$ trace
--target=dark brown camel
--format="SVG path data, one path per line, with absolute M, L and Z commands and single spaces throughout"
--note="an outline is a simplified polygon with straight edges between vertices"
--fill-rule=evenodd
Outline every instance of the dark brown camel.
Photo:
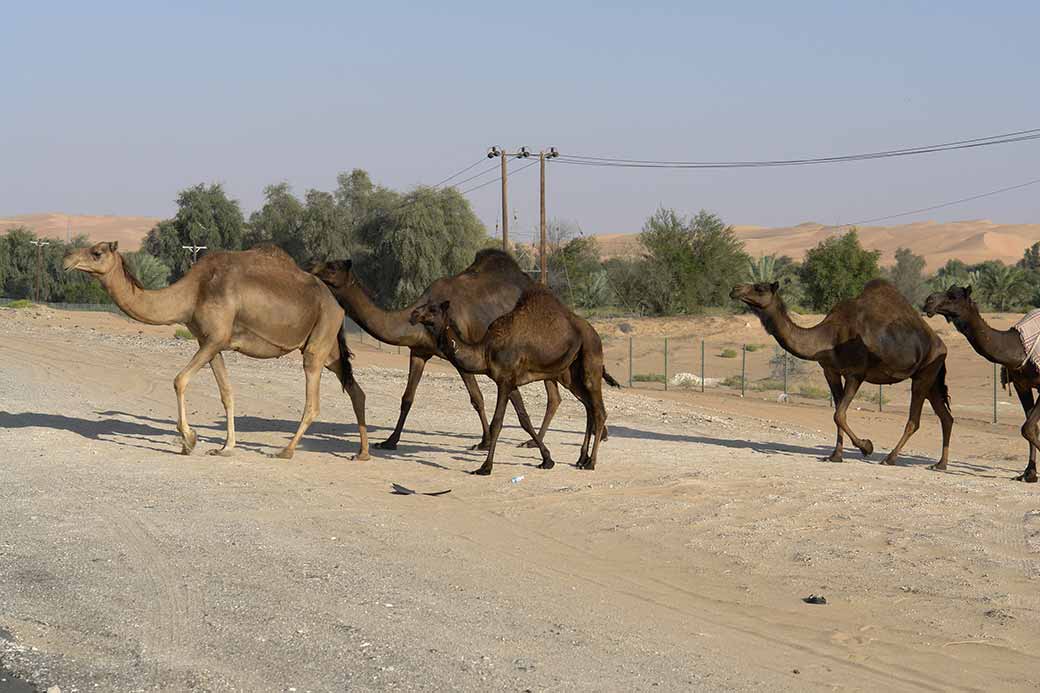
M 924 400 L 928 400 L 940 420 L 942 428 L 942 452 L 939 461 L 929 468 L 940 470 L 946 469 L 953 421 L 945 379 L 946 347 L 942 341 L 891 283 L 881 280 L 868 281 L 859 297 L 839 302 L 818 325 L 808 328 L 800 327 L 792 321 L 778 291 L 778 283 L 741 284 L 732 289 L 731 297 L 743 301 L 760 319 L 764 327 L 784 349 L 799 358 L 820 363 L 835 402 L 836 446 L 828 461 L 842 461 L 844 431 L 866 457 L 873 453 L 871 440 L 858 438 L 847 425 L 846 414 L 861 383 L 892 384 L 910 378 L 912 382 L 909 418 L 901 438 L 881 464 L 893 464 L 909 437 L 918 429 Z
M 1016 329 L 1000 330 L 990 327 L 981 316 L 975 303 L 971 298 L 971 287 L 952 286 L 947 291 L 934 293 L 925 300 L 924 311 L 930 316 L 941 314 L 964 335 L 978 354 L 989 361 L 1003 366 L 1002 381 L 1010 380 L 1021 402 L 1026 418 L 1020 432 L 1029 444 L 1029 458 L 1027 467 L 1015 480 L 1033 483 L 1037 482 L 1036 453 L 1040 440 L 1037 434 L 1037 425 L 1040 420 L 1040 407 L 1034 399 L 1033 389 L 1040 389 L 1040 372 L 1031 361 L 1027 362 L 1027 355 L 1019 333 Z
M 460 274 L 436 280 L 412 306 L 399 311 L 385 311 L 373 302 L 353 271 L 350 259 L 319 264 L 311 271 L 327 284 L 347 314 L 367 332 L 383 343 L 407 347 L 410 353 L 408 381 L 401 402 L 399 418 L 393 432 L 388 439 L 374 446 L 383 449 L 396 449 L 427 361 L 433 356 L 445 357 L 429 331 L 409 320 L 414 309 L 431 301 L 452 301 L 453 316 L 463 337 L 472 342 L 482 339 L 490 323 L 514 308 L 522 292 L 537 286 L 507 253 L 492 248 L 478 252 L 473 263 Z M 473 406 L 477 412 L 482 426 L 482 440 L 473 449 L 486 449 L 489 442 L 489 428 L 482 394 L 473 375 L 459 370 Z M 547 406 L 537 439 L 542 439 L 560 403 L 559 390 L 555 382 L 545 381 Z M 527 416 L 521 396 L 517 392 L 512 399 L 519 419 Z M 533 439 L 524 445 L 538 447 Z
M 467 342 L 456 324 L 454 306 L 448 301 L 427 304 L 416 309 L 412 319 L 424 325 L 437 339 L 440 350 L 462 371 L 489 375 L 497 385 L 496 409 L 490 427 L 490 439 L 486 461 L 472 474 L 489 475 L 492 470 L 495 452 L 509 395 L 522 385 L 540 380 L 556 380 L 574 394 L 586 408 L 587 422 L 584 440 L 576 466 L 580 469 L 594 470 L 606 418 L 601 389 L 601 380 L 618 385 L 604 370 L 601 341 L 593 328 L 567 308 L 547 289 L 536 288 L 523 294 L 515 309 L 492 322 L 483 338 L 476 343 Z M 543 458 L 539 468 L 548 469 L 555 465 L 544 442 L 535 436 L 529 422 L 521 424 L 536 442 Z M 589 443 L 595 437 L 590 454 Z
M 302 351 L 306 385 L 305 409 L 297 431 L 278 457 L 291 458 L 301 437 L 319 413 L 321 373 L 325 367 L 334 372 L 351 399 L 358 423 L 361 447 L 356 459 L 369 459 L 364 409 L 365 396 L 353 375 L 343 329 L 343 313 L 326 286 L 299 268 L 289 255 L 271 245 L 240 252 L 211 252 L 199 260 L 182 279 L 164 289 L 146 290 L 126 268 L 115 243 L 101 242 L 89 247 L 70 251 L 64 258 L 65 271 L 81 271 L 96 277 L 118 306 L 130 317 L 151 325 L 185 324 L 198 341 L 199 349 L 174 381 L 178 404 L 178 429 L 182 436 L 182 454 L 192 454 L 198 436 L 188 423 L 185 393 L 189 381 L 201 367 L 210 364 L 228 417 L 226 445 L 210 454 L 231 455 L 235 447 L 234 398 L 221 351 L 232 350 L 257 358 L 277 358 L 295 350 Z

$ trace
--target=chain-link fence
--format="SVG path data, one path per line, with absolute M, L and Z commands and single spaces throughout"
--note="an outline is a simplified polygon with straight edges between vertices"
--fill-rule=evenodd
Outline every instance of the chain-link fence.
M 636 389 L 718 394 L 767 400 L 780 404 L 795 403 L 833 407 L 830 389 L 818 363 L 798 359 L 780 348 L 775 342 L 752 343 L 691 337 L 607 337 L 603 337 L 606 368 L 619 382 Z M 998 368 L 972 352 L 966 361 L 948 359 L 946 381 L 950 391 L 955 415 L 964 415 L 993 422 L 1021 420 L 1023 415 L 1017 396 L 1000 388 Z M 911 381 L 890 385 L 863 384 L 852 406 L 882 411 L 908 411 L 911 393 Z

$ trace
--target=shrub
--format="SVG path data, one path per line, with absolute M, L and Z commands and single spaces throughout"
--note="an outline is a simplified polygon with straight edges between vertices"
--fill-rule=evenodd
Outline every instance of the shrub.
M 634 374 L 631 379 L 635 382 L 656 382 L 663 383 L 665 382 L 665 378 L 664 374 L 658 373 L 651 373 L 647 374 Z
M 737 355 L 737 351 L 730 348 L 726 348 L 721 351 L 720 356 L 722 358 L 735 358 Z
M 26 299 L 19 299 L 13 301 L 9 303 L 6 307 L 14 309 L 23 309 L 31 307 L 33 304 L 30 300 Z
M 828 399 L 830 396 L 830 390 L 813 385 L 803 384 L 799 386 L 798 393 L 800 396 L 812 399 Z
M 760 391 L 764 391 L 775 390 L 782 391 L 784 387 L 783 381 L 779 379 L 765 378 L 754 383 L 753 389 Z
M 739 375 L 732 375 L 725 378 L 722 382 L 722 386 L 736 389 L 740 389 L 743 384 L 743 378 Z
M 864 400 L 876 405 L 878 402 L 878 392 L 871 385 L 869 390 L 861 389 L 857 394 L 855 399 L 860 400 Z M 890 402 L 890 398 L 886 396 L 882 392 L 881 401 L 882 406 Z
M 755 344 L 746 344 L 744 348 L 746 352 L 754 352 L 764 347 L 763 345 Z
M 174 337 L 181 340 L 194 340 L 194 335 L 190 331 L 185 328 L 177 328 Z

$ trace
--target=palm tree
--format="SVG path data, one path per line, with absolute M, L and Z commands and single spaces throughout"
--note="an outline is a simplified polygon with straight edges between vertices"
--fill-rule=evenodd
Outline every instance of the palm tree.
M 1020 305 L 1025 299 L 1029 288 L 1025 272 L 1021 268 L 999 264 L 991 264 L 984 268 L 979 279 L 979 287 L 982 291 L 986 301 L 997 311 L 1004 312 L 1015 306 Z

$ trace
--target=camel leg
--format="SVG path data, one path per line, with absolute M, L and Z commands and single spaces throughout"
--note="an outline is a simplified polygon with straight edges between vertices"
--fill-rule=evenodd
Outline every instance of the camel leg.
M 515 386 L 499 383 L 495 412 L 490 426 L 487 450 L 487 457 L 481 467 L 469 473 L 477 475 L 490 475 L 493 467 L 493 460 L 495 449 L 501 430 L 506 409 L 509 399 L 509 395 L 515 388 Z
M 934 385 L 927 398 L 934 412 L 940 420 L 942 431 L 942 452 L 939 461 L 928 467 L 933 470 L 946 470 L 949 453 L 949 446 L 954 419 L 942 392 Z M 1035 449 L 1030 445 L 1031 457 Z
M 227 426 L 227 434 L 224 447 L 208 451 L 208 455 L 231 456 L 236 444 L 234 413 L 234 399 L 227 369 L 221 353 L 218 352 L 210 362 L 211 367 L 220 393 L 221 400 L 225 409 Z
M 270 456 L 284 459 L 292 459 L 297 445 L 309 426 L 318 415 L 320 410 L 320 380 L 323 366 L 321 361 L 312 353 L 304 352 L 305 391 L 305 401 L 303 414 L 297 431 L 286 447 L 279 452 Z
M 474 375 L 460 370 L 458 371 L 469 394 L 471 405 L 476 411 L 480 420 L 482 428 L 482 434 L 481 441 L 469 449 L 473 450 L 485 450 L 489 449 L 489 427 L 484 408 L 484 404 L 483 395 L 481 391 Z
M 399 417 L 393 433 L 385 440 L 376 444 L 375 447 L 379 449 L 396 450 L 407 417 L 414 400 L 415 394 L 429 357 L 418 356 L 410 353 L 408 378 L 406 388 L 401 400 Z
M 838 372 L 824 368 L 823 372 L 831 392 L 831 395 L 836 409 L 843 396 L 844 387 L 841 376 Z M 828 457 L 823 458 L 824 461 L 839 462 L 843 462 L 843 435 L 840 426 L 837 429 L 835 448 Z
M 363 461 L 370 459 L 368 438 L 365 414 L 365 395 L 359 384 L 352 377 L 345 389 L 351 401 L 358 427 L 360 442 L 359 452 L 351 458 L 354 460 Z M 325 366 L 337 375 L 338 380 L 342 381 L 340 361 L 336 359 Z
M 540 469 L 550 469 L 554 467 L 555 463 L 551 457 L 551 453 L 545 445 L 538 432 L 535 431 L 530 419 L 525 409 L 518 389 L 516 389 L 509 395 L 523 430 L 531 436 L 531 440 L 540 451 L 542 458 L 542 463 L 537 467 Z
M 185 391 L 190 380 L 200 368 L 211 361 L 219 353 L 220 348 L 215 341 L 210 341 L 204 344 L 200 342 L 200 347 L 186 366 L 174 379 L 174 386 L 178 402 L 178 429 L 182 436 L 182 454 L 190 455 L 194 449 L 197 441 L 197 435 L 188 424 L 186 410 Z
M 935 374 L 938 369 L 930 367 L 927 373 L 920 374 L 912 381 L 911 399 L 908 420 L 904 428 L 904 432 L 896 445 L 880 463 L 884 465 L 894 465 L 899 454 L 906 442 L 919 428 L 921 414 L 924 402 L 932 388 L 935 380 Z
M 1030 483 L 1037 483 L 1036 462 L 1036 454 L 1037 448 L 1030 442 L 1028 463 L 1023 473 L 1014 478 L 1015 480 Z M 1025 414 L 1028 416 L 1030 412 L 1035 406 L 1033 391 L 1031 387 L 1027 385 L 1022 385 L 1016 380 L 1012 381 L 1021 403 Z
M 588 469 L 590 461 L 589 450 L 589 445 L 595 430 L 595 425 L 593 413 L 592 399 L 581 373 L 573 373 L 570 382 L 564 383 L 568 390 L 584 405 L 586 412 L 586 428 L 579 456 L 575 466 L 579 469 Z
M 847 375 L 845 379 L 845 385 L 841 400 L 837 406 L 834 416 L 835 423 L 839 430 L 847 434 L 855 446 L 860 449 L 866 458 L 873 453 L 873 443 L 868 439 L 859 439 L 847 424 L 847 411 L 863 381 L 859 376 Z
M 1028 415 L 1026 420 L 1021 429 L 1021 433 L 1029 442 L 1033 448 L 1040 447 L 1040 438 L 1038 438 L 1038 432 L 1037 425 L 1040 420 L 1040 403 L 1033 406 Z M 1031 459 L 1030 464 L 1026 469 L 1021 476 L 1023 481 L 1031 483 L 1036 483 L 1036 472 L 1031 453 Z M 1028 474 L 1032 471 L 1032 475 Z
M 532 436 L 532 439 L 521 443 L 518 447 L 535 448 L 541 448 L 537 441 L 544 441 L 545 434 L 547 433 L 549 425 L 557 410 L 561 402 L 561 399 L 558 386 L 556 382 L 551 380 L 544 381 L 546 393 L 546 407 L 542 422 L 539 430 L 537 436 Z
M 599 445 L 602 441 L 605 427 L 606 414 L 602 398 L 602 384 L 600 379 L 589 376 L 590 368 L 585 368 L 583 372 L 575 373 L 574 383 L 583 387 L 575 388 L 581 391 L 581 399 L 586 409 L 587 415 L 586 433 L 581 454 L 577 468 L 591 470 L 595 469 Z M 591 456 L 588 451 L 589 438 L 593 437 Z M 602 369 L 591 369 L 597 373 Z

